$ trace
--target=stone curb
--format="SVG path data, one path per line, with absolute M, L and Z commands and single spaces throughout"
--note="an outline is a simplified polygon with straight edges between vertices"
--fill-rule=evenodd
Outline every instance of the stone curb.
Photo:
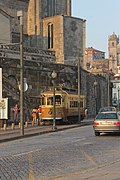
M 12 137 L 10 137 L 11 134 L 14 135 L 14 133 L 8 134 L 8 137 L 1 139 L 0 138 L 0 143 L 11 141 L 25 138 L 36 136 L 48 133 L 51 133 L 65 130 L 75 128 L 84 126 L 88 125 L 92 125 L 93 123 L 93 121 L 89 121 L 87 122 L 81 122 L 81 124 L 79 124 L 72 126 L 65 127 L 65 126 L 61 128 L 55 130 L 51 129 L 49 131 L 49 129 L 41 131 L 40 133 L 40 131 L 38 132 L 29 133 L 24 135 L 25 136 L 17 135 L 16 135 Z

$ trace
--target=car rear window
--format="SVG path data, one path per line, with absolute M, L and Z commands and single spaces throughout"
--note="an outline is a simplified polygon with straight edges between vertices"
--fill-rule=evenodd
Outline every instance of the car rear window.
M 100 119 L 98 120 L 103 119 L 118 119 L 118 117 L 117 113 L 101 113 L 97 115 L 96 119 Z
M 113 107 L 103 107 L 105 108 L 101 108 L 99 112 L 104 112 L 113 111 L 117 110 Z

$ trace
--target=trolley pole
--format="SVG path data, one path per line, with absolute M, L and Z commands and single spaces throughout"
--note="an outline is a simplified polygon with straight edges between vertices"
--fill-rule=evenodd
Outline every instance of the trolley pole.
M 24 116 L 23 112 L 24 102 L 24 97 L 23 99 L 24 95 L 24 88 L 23 75 L 24 71 L 23 58 L 23 12 L 22 10 L 17 12 L 17 16 L 20 20 L 20 116 L 21 130 L 21 134 L 23 137 L 24 133 Z

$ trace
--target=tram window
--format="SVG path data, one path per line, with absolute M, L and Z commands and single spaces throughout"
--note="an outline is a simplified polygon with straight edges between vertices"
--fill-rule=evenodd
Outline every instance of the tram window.
M 78 102 L 76 101 L 70 101 L 70 108 L 74 107 L 78 107 Z
M 70 108 L 73 107 L 74 107 L 74 102 L 72 101 L 70 101 Z
M 42 105 L 43 105 L 47 104 L 45 102 L 45 97 L 42 97 L 41 101 Z
M 55 98 L 56 105 L 60 105 L 61 103 L 61 96 L 60 95 L 56 95 Z
M 55 101 L 56 105 L 61 105 L 61 96 L 60 95 L 56 95 L 55 97 Z M 53 105 L 53 97 L 47 97 L 47 105 Z
M 83 107 L 83 101 L 80 101 L 80 107 Z
M 79 102 L 75 101 L 75 107 L 78 107 L 78 103 Z
M 47 105 L 53 105 L 53 97 L 47 97 Z
M 70 108 L 75 107 L 75 108 L 78 107 L 78 101 L 70 101 Z M 80 107 L 83 107 L 83 102 L 80 102 Z

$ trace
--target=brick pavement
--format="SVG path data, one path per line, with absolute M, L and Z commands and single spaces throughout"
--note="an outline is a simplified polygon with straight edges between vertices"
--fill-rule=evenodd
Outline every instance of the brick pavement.
M 50 133 L 55 131 L 59 131 L 67 129 L 74 128 L 82 126 L 89 125 L 93 123 L 93 119 L 85 119 L 79 124 L 63 125 L 57 125 L 57 129 L 55 130 L 52 129 L 52 125 L 46 125 L 40 126 L 42 125 L 38 126 L 36 125 L 32 126 L 30 125 L 26 128 L 25 126 L 24 129 L 24 136 L 21 135 L 21 132 L 19 127 L 17 126 L 16 125 L 14 130 L 13 130 L 10 125 L 5 131 L 4 128 L 1 128 L 0 131 L 0 143 L 9 141 L 19 139 L 28 137 L 33 136 L 39 135 L 41 134 Z

